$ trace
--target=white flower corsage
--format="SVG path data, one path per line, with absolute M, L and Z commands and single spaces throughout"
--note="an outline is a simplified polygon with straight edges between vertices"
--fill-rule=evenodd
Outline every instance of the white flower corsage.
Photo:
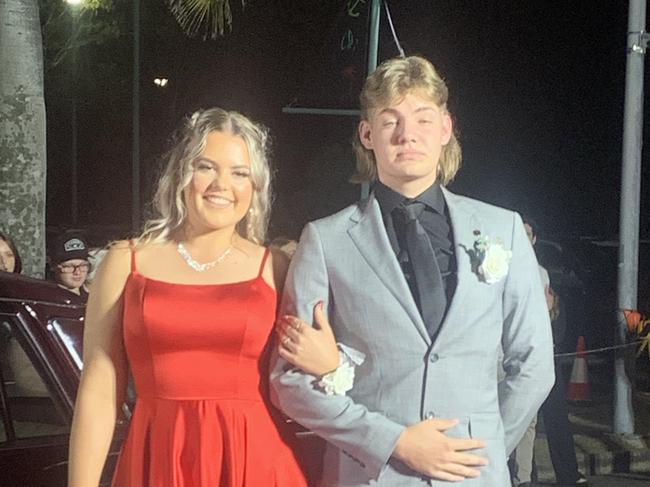
M 512 257 L 512 250 L 506 250 L 501 241 L 490 242 L 489 236 L 479 236 L 474 243 L 474 248 L 479 264 L 476 271 L 485 283 L 492 284 L 497 282 L 507 275 L 510 261 Z
M 339 349 L 340 365 L 334 370 L 322 376 L 316 385 L 327 395 L 344 395 L 353 388 L 356 366 L 361 365 L 365 359 L 365 355 L 357 350 L 340 343 L 336 343 Z

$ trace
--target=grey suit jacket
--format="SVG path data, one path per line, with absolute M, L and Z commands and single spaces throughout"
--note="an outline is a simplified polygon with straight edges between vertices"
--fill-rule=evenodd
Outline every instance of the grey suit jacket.
M 296 421 L 327 440 L 322 486 L 394 486 L 449 485 L 421 476 L 390 456 L 403 429 L 428 417 L 459 418 L 461 423 L 447 432 L 448 436 L 485 439 L 486 448 L 478 453 L 488 457 L 490 465 L 481 469 L 481 478 L 463 481 L 462 486 L 507 487 L 510 483 L 505 458 L 514 448 L 554 382 L 551 328 L 534 254 L 518 214 L 443 190 L 451 219 L 457 264 L 457 287 L 438 335 L 432 343 L 388 239 L 377 202 L 373 196 L 305 227 L 286 281 L 281 312 L 312 322 L 312 307 L 322 298 L 338 341 L 365 354 L 367 360 L 357 368 L 354 388 L 345 396 L 327 396 L 315 387 L 315 379 L 277 358 L 271 372 L 272 398 L 276 405 Z M 477 232 L 493 241 L 499 240 L 513 253 L 506 276 L 494 284 L 485 283 L 479 275 L 469 253 L 473 248 Z M 498 384 L 497 373 L 502 349 L 505 379 Z

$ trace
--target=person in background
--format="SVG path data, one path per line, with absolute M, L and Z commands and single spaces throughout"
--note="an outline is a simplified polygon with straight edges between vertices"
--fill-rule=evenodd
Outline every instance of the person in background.
M 557 483 L 564 486 L 588 487 L 588 481 L 578 468 L 573 436 L 568 418 L 568 410 L 566 400 L 566 386 L 559 363 L 555 360 L 555 383 L 548 396 L 539 411 L 543 421 L 550 455 Z M 535 418 L 519 445 L 515 456 L 517 465 L 516 486 L 525 487 L 531 485 L 531 480 L 536 422 Z M 563 338 L 565 322 L 561 312 L 560 297 L 553 291 L 547 270 L 543 266 L 538 265 L 542 282 L 544 289 L 553 333 L 554 345 L 558 347 Z M 537 241 L 538 227 L 534 220 L 525 215 L 523 222 L 526 233 L 532 246 L 535 247 Z
M 511 459 L 512 481 L 513 487 L 530 487 L 532 483 L 534 448 L 536 434 L 537 414 L 535 415 L 513 453 Z M 539 276 L 543 287 L 550 319 L 553 320 L 557 315 L 557 303 L 555 295 L 550 286 L 550 279 L 547 270 L 542 266 L 538 264 Z M 536 241 L 536 236 L 533 230 L 536 226 L 528 216 L 524 216 L 523 221 L 527 236 L 533 247 Z
M 3 271 L 13 273 L 21 273 L 22 269 L 22 261 L 17 248 L 14 242 L 7 234 L 0 232 L 0 271 Z
M 77 295 L 85 304 L 88 299 L 88 291 L 85 286 L 87 277 L 91 266 L 88 257 L 89 248 L 87 242 L 82 236 L 72 233 L 65 233 L 56 238 L 49 255 L 50 261 L 50 270 L 52 278 L 58 286 L 65 290 Z
M 108 251 L 108 247 L 93 247 L 89 249 L 88 256 L 88 260 L 90 263 L 90 269 L 87 276 L 85 285 L 89 290 L 93 280 L 101 262 L 106 255 Z
M 0 318 L 0 359 L 5 382 L 12 384 L 12 394 L 23 397 L 48 397 L 47 387 L 32 364 L 24 349 L 13 334 L 11 325 Z M 18 274 L 22 272 L 22 260 L 15 243 L 6 233 L 0 232 L 0 271 Z
M 296 240 L 291 239 L 287 237 L 280 236 L 275 238 L 270 242 L 269 246 L 272 248 L 276 248 L 281 251 L 290 259 L 292 258 L 296 250 L 298 243 Z

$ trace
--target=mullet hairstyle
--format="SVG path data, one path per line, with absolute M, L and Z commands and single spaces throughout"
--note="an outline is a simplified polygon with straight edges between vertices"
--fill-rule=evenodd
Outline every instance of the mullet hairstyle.
M 191 182 L 193 175 L 193 163 L 203 153 L 209 133 L 217 131 L 241 137 L 247 146 L 251 167 L 251 177 L 253 192 L 251 205 L 246 215 L 236 226 L 236 230 L 239 235 L 260 245 L 265 242 L 269 219 L 272 198 L 271 183 L 271 172 L 268 159 L 268 130 L 260 124 L 255 123 L 240 113 L 215 107 L 197 111 L 187 118 L 176 134 L 176 142 L 165 158 L 167 162 L 159 180 L 153 203 L 155 216 L 146 223 L 138 243 L 157 243 L 169 241 L 174 233 L 180 229 L 185 221 L 187 214 L 184 190 Z
M 385 61 L 366 79 L 360 97 L 361 119 L 368 121 L 372 110 L 378 110 L 401 102 L 407 94 L 414 94 L 433 101 L 447 114 L 448 88 L 431 63 L 423 57 L 411 56 L 404 58 L 395 58 Z M 442 149 L 437 171 L 437 181 L 443 185 L 448 184 L 455 176 L 461 164 L 461 148 L 456 135 L 454 126 L 450 140 Z M 372 182 L 378 179 L 374 152 L 363 147 L 358 134 L 352 139 L 356 157 L 356 172 L 351 182 L 360 183 L 365 181 Z

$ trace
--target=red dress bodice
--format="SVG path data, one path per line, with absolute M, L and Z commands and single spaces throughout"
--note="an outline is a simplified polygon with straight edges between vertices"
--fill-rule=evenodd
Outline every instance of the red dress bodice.
M 122 449 L 113 481 L 113 487 L 210 487 L 305 486 L 306 482 L 290 448 L 279 431 L 279 425 L 268 402 L 268 345 L 276 314 L 276 291 L 262 278 L 267 249 L 257 277 L 243 282 L 209 285 L 191 285 L 170 283 L 147 278 L 137 272 L 133 253 L 132 271 L 125 286 L 123 324 L 124 343 L 137 394 L 137 400 L 127 439 Z

